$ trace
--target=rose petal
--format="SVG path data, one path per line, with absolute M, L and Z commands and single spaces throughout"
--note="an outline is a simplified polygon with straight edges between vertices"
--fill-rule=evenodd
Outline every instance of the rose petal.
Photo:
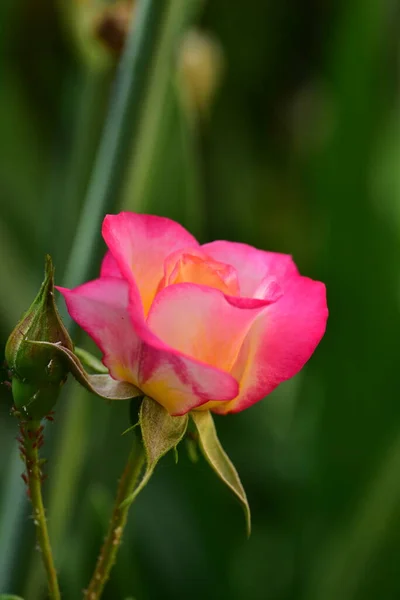
M 137 307 L 138 301 L 134 288 L 131 288 L 131 301 L 129 309 L 134 328 L 142 343 L 142 348 L 138 373 L 138 385 L 145 393 L 164 406 L 170 414 L 181 415 L 211 400 L 218 402 L 230 400 L 237 396 L 239 389 L 238 383 L 231 374 L 212 365 L 206 364 L 195 357 L 187 356 L 178 348 L 170 346 L 158 337 L 141 317 Z
M 259 250 L 248 245 L 240 243 L 221 241 L 215 241 L 202 246 L 201 249 L 214 259 L 232 265 L 238 273 L 241 296 L 246 297 L 263 298 L 264 289 L 269 287 L 270 281 L 281 285 L 289 276 L 298 274 L 297 268 L 290 255 Z
M 181 283 L 193 283 L 219 289 L 226 294 L 237 296 L 239 295 L 239 285 L 236 270 L 230 265 L 216 261 L 212 259 L 199 249 L 182 249 L 173 253 L 166 258 L 164 262 L 164 276 L 161 280 L 159 286 L 158 291 L 170 285 Z
M 119 278 L 102 277 L 71 290 L 65 288 L 57 287 L 64 297 L 69 313 L 76 323 L 89 334 L 103 352 L 103 362 L 110 371 L 111 375 L 117 379 L 123 379 L 120 375 L 123 370 L 129 370 L 135 355 L 138 360 L 140 348 L 128 313 L 129 291 L 129 283 L 123 279 Z
M 123 212 L 117 215 L 107 215 L 103 222 L 103 236 L 124 277 L 130 281 L 134 280 L 140 293 L 145 315 L 148 312 L 160 281 L 164 275 L 164 260 L 169 254 L 180 249 L 200 246 L 195 238 L 190 234 L 179 224 L 169 219 L 156 216 Z
M 102 261 L 100 272 L 100 277 L 117 277 L 121 278 L 123 277 L 119 268 L 117 262 L 110 251 L 107 251 Z
M 203 363 L 193 358 L 185 356 L 177 350 L 169 347 L 150 331 L 141 314 L 141 310 L 135 290 L 124 279 L 103 277 L 73 289 L 58 288 L 64 297 L 71 317 L 93 338 L 104 354 L 103 361 L 115 379 L 132 383 L 161 404 L 172 414 L 184 414 L 194 408 L 210 400 L 223 401 L 230 400 L 238 394 L 238 383 L 230 374 Z M 129 293 L 131 297 L 129 311 L 133 316 L 133 320 L 127 310 Z
M 325 331 L 328 314 L 325 285 L 302 276 L 292 276 L 286 282 L 285 293 L 276 302 L 269 305 L 256 318 L 244 342 L 236 363 L 231 372 L 240 382 L 240 392 L 237 398 L 223 405 L 204 405 L 204 408 L 210 407 L 216 412 L 224 413 L 241 411 L 263 398 L 282 382 L 294 376 L 304 365 L 309 360 Z
M 148 316 L 148 324 L 151 330 L 165 343 L 183 353 L 215 367 L 229 372 L 236 360 L 246 334 L 259 313 L 265 308 L 266 302 L 259 301 L 255 306 L 243 307 L 236 305 L 236 298 L 227 298 L 220 290 L 190 283 L 180 283 L 165 288 L 156 296 Z

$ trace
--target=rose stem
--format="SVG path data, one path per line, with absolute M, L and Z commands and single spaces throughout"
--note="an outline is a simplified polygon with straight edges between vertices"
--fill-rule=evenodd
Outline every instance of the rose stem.
M 116 561 L 117 554 L 121 543 L 124 530 L 128 517 L 129 505 L 121 508 L 123 501 L 133 492 L 144 462 L 144 455 L 140 446 L 135 442 L 130 453 L 124 470 L 119 482 L 111 518 L 105 540 L 99 554 L 95 569 L 88 587 L 85 591 L 84 596 L 85 600 L 97 600 L 100 598 L 113 566 Z
M 41 462 L 39 456 L 39 451 L 43 441 L 43 426 L 40 425 L 40 421 L 27 421 L 21 423 L 21 436 L 20 440 L 21 444 L 21 454 L 26 466 L 26 472 L 23 478 L 26 482 L 33 510 L 33 519 L 36 530 L 36 536 L 42 559 L 46 572 L 50 598 L 53 600 L 60 600 L 61 597 L 50 542 L 42 496 L 42 485 L 43 477 L 41 469 Z

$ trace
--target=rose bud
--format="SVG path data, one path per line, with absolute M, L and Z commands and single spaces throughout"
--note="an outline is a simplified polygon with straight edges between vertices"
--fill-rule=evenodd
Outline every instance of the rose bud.
M 16 409 L 22 412 L 25 417 L 40 420 L 50 412 L 55 404 L 62 386 L 66 380 L 69 370 L 67 361 L 61 354 L 51 347 L 37 345 L 33 342 L 44 341 L 60 344 L 72 351 L 73 345 L 68 333 L 62 322 L 54 301 L 54 270 L 51 258 L 46 256 L 45 277 L 38 294 L 29 309 L 23 316 L 8 339 L 5 352 L 6 359 L 11 375 L 13 397 Z

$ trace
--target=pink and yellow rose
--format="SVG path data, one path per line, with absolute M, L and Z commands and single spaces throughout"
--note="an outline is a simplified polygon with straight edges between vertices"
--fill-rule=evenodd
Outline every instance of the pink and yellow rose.
M 221 241 L 200 245 L 193 236 L 177 223 L 166 218 L 125 212 L 106 216 L 103 223 L 103 236 L 108 248 L 102 264 L 99 278 L 71 290 L 58 288 L 64 296 L 70 315 L 93 339 L 103 352 L 103 361 L 113 378 L 131 383 L 162 405 L 173 415 L 183 415 L 189 411 L 209 409 L 217 413 L 238 412 L 261 400 L 282 382 L 295 375 L 309 359 L 324 334 L 328 314 L 324 284 L 300 275 L 291 257 L 287 255 L 259 250 L 245 244 Z

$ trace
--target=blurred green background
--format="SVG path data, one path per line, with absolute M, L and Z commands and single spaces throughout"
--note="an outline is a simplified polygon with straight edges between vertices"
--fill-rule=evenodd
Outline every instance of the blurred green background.
M 191 465 L 182 444 L 178 466 L 168 455 L 134 506 L 120 555 L 103 598 L 110 600 L 203 599 L 220 600 L 388 600 L 400 598 L 400 405 L 399 401 L 400 115 L 398 76 L 400 6 L 396 0 L 279 0 L 213 0 L 203 5 L 186 0 L 168 0 L 172 10 L 154 60 L 145 65 L 150 74 L 137 128 L 125 134 L 125 150 L 115 166 L 118 181 L 98 215 L 126 209 L 165 215 L 180 221 L 203 241 L 226 238 L 293 255 L 303 273 L 326 282 L 330 312 L 327 334 L 304 371 L 247 412 L 216 420 L 220 437 L 241 475 L 253 512 L 253 535 L 247 542 L 241 509 L 203 461 Z M 57 283 L 75 285 L 96 272 L 103 250 L 98 221 L 83 209 L 102 129 L 123 78 L 116 65 L 130 7 L 110 5 L 82 0 L 2 0 L 0 7 L 0 333 L 2 346 L 23 310 L 30 304 L 42 279 L 44 253 L 54 256 Z M 64 599 L 76 600 L 89 580 L 109 516 L 115 487 L 130 445 L 128 436 L 120 437 L 129 420 L 127 403 L 107 405 L 70 382 L 58 405 L 55 424 L 48 427 L 44 452 L 49 459 L 44 494 Z M 0 592 L 16 592 L 28 600 L 43 600 L 47 594 L 16 450 L 16 422 L 9 414 L 12 401 L 7 388 L 0 386 Z M 83 243 L 78 252 L 75 232 L 79 224 Z

